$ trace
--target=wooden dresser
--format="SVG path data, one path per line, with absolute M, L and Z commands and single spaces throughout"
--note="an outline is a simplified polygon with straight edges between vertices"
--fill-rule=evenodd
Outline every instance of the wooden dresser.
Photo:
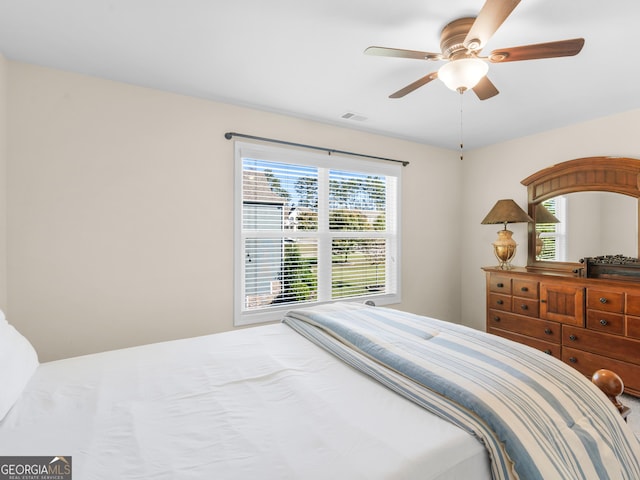
M 489 332 L 541 350 L 562 360 L 589 377 L 597 370 L 603 368 L 612 370 L 622 377 L 627 393 L 640 397 L 640 282 L 578 277 L 569 273 L 551 273 L 535 269 L 517 268 L 510 270 L 502 270 L 495 267 L 485 267 L 486 279 L 487 314 L 486 327 Z

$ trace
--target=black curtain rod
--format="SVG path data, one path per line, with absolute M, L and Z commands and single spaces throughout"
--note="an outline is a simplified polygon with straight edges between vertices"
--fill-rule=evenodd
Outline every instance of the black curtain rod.
M 285 141 L 269 138 L 261 137 L 239 133 L 233 132 L 227 132 L 223 136 L 228 140 L 235 136 L 250 139 L 292 146 L 325 151 L 330 154 L 335 153 L 356 156 L 373 159 L 399 163 L 406 167 L 410 162 L 382 157 L 374 156 L 346 151 L 338 150 L 322 147 Z

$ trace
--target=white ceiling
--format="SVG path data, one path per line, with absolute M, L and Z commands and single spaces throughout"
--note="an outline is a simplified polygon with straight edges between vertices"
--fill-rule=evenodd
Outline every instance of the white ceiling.
M 481 0 L 201 0 L 0 0 L 0 50 L 7 58 L 203 98 L 243 105 L 454 149 L 459 148 L 462 122 L 465 150 L 640 107 L 638 49 L 633 38 L 640 22 L 640 0 L 523 0 L 486 46 L 484 54 L 494 49 L 580 37 L 587 41 L 579 56 L 490 65 L 489 76 L 501 94 L 480 102 L 471 91 L 461 97 L 437 80 L 398 100 L 388 99 L 389 94 L 438 68 L 441 62 L 367 56 L 362 51 L 371 45 L 438 52 L 440 31 L 449 21 L 464 16 L 476 16 L 485 1 Z M 363 121 L 341 119 L 347 111 L 367 118 Z

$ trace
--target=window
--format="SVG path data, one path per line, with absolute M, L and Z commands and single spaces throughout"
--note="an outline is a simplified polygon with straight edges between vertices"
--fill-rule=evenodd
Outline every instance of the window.
M 541 203 L 545 208 L 558 219 L 560 223 L 536 223 L 536 231 L 543 242 L 541 253 L 536 258 L 543 261 L 564 261 L 565 257 L 566 243 L 566 196 L 559 196 L 547 200 Z
M 399 267 L 399 195 L 401 166 L 386 163 L 248 144 L 236 142 L 235 255 L 235 326 L 280 319 L 285 311 L 297 306 L 341 300 L 375 300 L 379 305 L 400 302 Z

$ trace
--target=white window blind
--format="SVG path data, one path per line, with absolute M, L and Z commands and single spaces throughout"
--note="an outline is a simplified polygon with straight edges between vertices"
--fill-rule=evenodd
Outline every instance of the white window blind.
M 401 166 L 380 162 L 324 155 L 288 149 L 259 146 L 236 142 L 235 325 L 242 325 L 280 319 L 283 312 L 297 306 L 331 301 L 373 299 L 380 304 L 397 303 L 400 299 L 399 270 L 399 195 Z

